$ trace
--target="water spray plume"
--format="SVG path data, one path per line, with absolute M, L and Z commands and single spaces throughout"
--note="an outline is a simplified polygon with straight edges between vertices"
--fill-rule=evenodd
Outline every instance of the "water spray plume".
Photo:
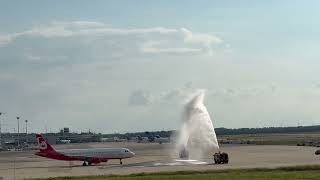
M 182 149 L 186 149 L 189 153 L 189 158 L 202 158 L 206 152 L 211 152 L 218 151 L 219 147 L 214 127 L 209 114 L 205 105 L 204 104 L 205 90 L 197 90 L 191 97 L 187 102 L 184 107 L 182 118 L 183 123 L 178 135 L 177 140 L 177 151 L 181 151 Z

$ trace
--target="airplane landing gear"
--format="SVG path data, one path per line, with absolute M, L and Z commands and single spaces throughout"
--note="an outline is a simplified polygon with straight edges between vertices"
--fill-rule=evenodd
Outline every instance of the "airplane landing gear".
M 92 162 L 89 161 L 88 164 L 90 167 L 92 164 Z
M 122 159 L 120 159 L 120 163 L 122 166 L 123 162 L 122 164 Z
M 87 163 L 84 161 L 82 165 L 85 166 L 87 166 Z

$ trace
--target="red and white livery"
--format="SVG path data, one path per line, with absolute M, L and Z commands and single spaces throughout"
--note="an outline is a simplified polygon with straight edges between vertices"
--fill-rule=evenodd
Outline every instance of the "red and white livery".
M 120 164 L 122 164 L 122 159 L 130 158 L 134 156 L 136 154 L 126 148 L 103 148 L 81 149 L 74 149 L 56 150 L 46 141 L 42 135 L 38 134 L 36 136 L 38 144 L 39 144 L 39 152 L 36 152 L 35 155 L 52 159 L 68 161 L 83 161 L 83 166 L 101 163 L 102 162 L 106 162 L 110 159 L 118 159 L 120 160 Z

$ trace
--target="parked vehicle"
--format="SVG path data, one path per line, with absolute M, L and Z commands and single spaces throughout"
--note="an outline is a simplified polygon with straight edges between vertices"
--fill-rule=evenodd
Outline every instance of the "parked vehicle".
M 223 152 L 221 152 L 223 153 L 219 152 L 217 153 L 216 153 L 212 156 L 214 156 L 214 163 L 217 164 L 228 164 L 229 160 L 229 157 L 227 153 Z

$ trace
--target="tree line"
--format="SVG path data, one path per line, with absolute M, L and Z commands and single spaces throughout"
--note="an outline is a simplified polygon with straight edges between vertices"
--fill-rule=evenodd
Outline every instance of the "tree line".
M 232 129 L 226 128 L 220 127 L 222 128 L 216 128 L 215 131 L 218 136 L 227 135 L 231 135 L 252 134 L 256 134 L 277 133 L 292 133 L 313 132 L 320 132 L 320 125 L 315 125 L 317 126 L 308 126 L 286 127 L 274 127 L 252 128 L 242 128 Z M 177 131 L 175 130 L 171 130 L 167 131 L 149 131 L 141 132 L 127 133 L 119 134 L 121 133 L 105 134 L 102 136 L 107 137 L 118 137 L 124 139 L 130 139 L 133 137 L 139 137 L 137 136 L 146 137 L 153 137 L 157 136 L 164 137 L 170 137 Z

